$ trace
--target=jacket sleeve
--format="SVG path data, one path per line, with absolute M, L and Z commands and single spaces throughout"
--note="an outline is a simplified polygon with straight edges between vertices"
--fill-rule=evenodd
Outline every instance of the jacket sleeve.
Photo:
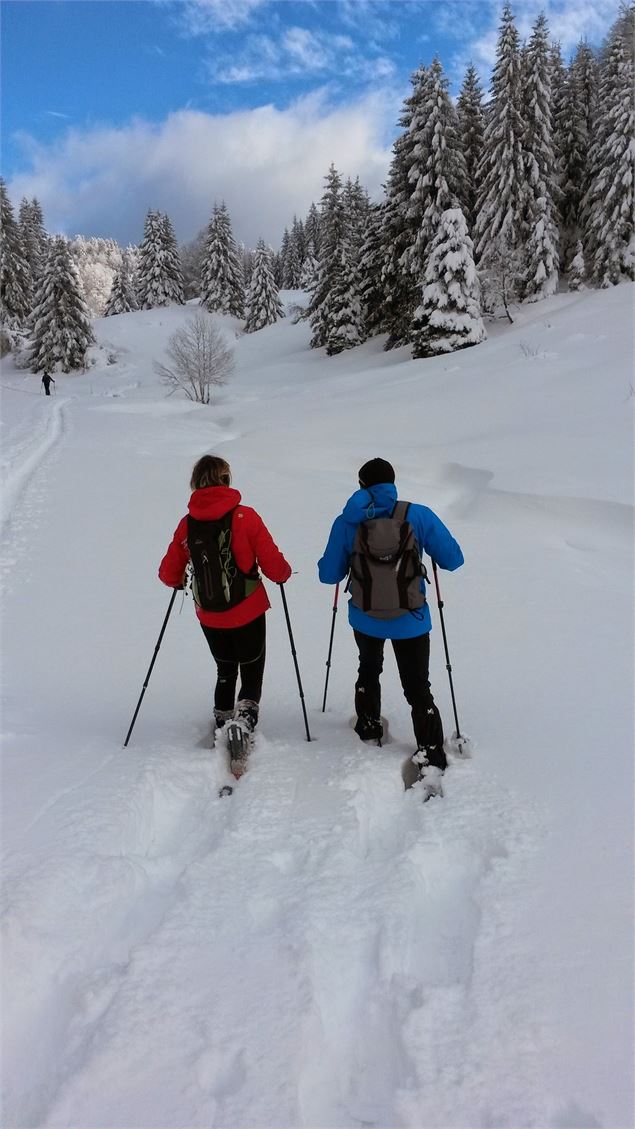
M 285 583 L 291 575 L 292 569 L 274 542 L 270 533 L 257 513 L 253 510 L 253 533 L 250 538 L 255 555 L 257 563 L 266 577 L 276 583 Z
M 464 562 L 462 550 L 450 532 L 438 516 L 431 510 L 426 507 L 418 507 L 423 513 L 421 544 L 423 551 L 427 553 L 438 566 L 449 571 L 453 571 L 459 568 Z
M 343 515 L 339 515 L 333 524 L 324 554 L 318 563 L 319 578 L 322 583 L 329 584 L 337 584 L 346 577 L 349 568 L 350 550 L 348 546 L 347 529 Z
M 190 558 L 187 542 L 187 518 L 183 518 L 177 528 L 168 549 L 159 566 L 159 579 L 167 586 L 173 588 L 179 588 L 183 586 L 185 568 Z

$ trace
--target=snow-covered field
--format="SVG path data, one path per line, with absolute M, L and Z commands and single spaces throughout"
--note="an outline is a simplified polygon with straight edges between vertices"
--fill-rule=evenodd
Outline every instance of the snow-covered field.
M 410 361 L 406 350 L 384 355 L 378 340 L 333 359 L 308 349 L 309 327 L 286 321 L 236 341 L 237 373 L 210 409 L 165 396 L 151 366 L 188 310 L 157 310 L 98 321 L 99 364 L 84 375 L 58 376 L 56 397 L 40 396 L 38 379 L 5 366 L 2 380 L 4 749 L 2 838 L 5 858 L 2 1017 L 3 1125 L 117 1129 L 371 1129 L 627 1129 L 632 1126 L 633 723 L 633 287 L 608 291 L 565 295 L 522 310 L 514 326 L 496 326 L 483 346 L 431 361 Z M 423 805 L 402 787 L 400 766 L 411 745 L 409 718 L 389 649 L 383 683 L 392 741 L 380 750 L 361 746 L 349 727 L 356 652 L 343 610 L 338 616 L 327 713 L 320 713 L 333 598 L 315 572 L 332 521 L 355 486 L 358 466 L 378 454 L 394 463 L 401 495 L 439 511 L 464 548 L 466 566 L 441 578 L 460 719 L 477 744 L 475 758 L 448 769 L 445 800 Z M 230 800 L 216 796 L 225 775 L 220 753 L 205 748 L 214 672 L 189 599 L 176 603 L 129 749 L 123 742 L 169 600 L 156 569 L 187 502 L 190 466 L 206 450 L 228 457 L 244 501 L 260 511 L 295 570 L 287 593 L 314 741 L 307 743 L 279 591 L 273 585 L 261 733 L 250 770 Z M 441 635 L 433 603 L 433 686 L 449 730 L 452 718 Z

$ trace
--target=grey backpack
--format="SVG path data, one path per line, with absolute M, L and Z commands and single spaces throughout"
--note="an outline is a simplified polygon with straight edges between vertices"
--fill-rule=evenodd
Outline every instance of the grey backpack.
M 353 604 L 374 618 L 387 620 L 403 615 L 405 611 L 421 609 L 427 603 L 421 588 L 421 578 L 426 576 L 414 530 L 407 518 L 410 502 L 398 501 L 390 516 L 369 519 L 361 523 L 357 528 L 351 556 L 349 587 Z

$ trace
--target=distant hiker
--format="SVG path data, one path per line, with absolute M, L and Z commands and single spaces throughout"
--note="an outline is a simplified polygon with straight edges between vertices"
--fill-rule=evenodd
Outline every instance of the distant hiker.
M 55 381 L 48 372 L 44 372 L 41 383 L 44 387 L 46 396 L 50 396 L 50 387 L 51 383 L 55 384 Z
M 248 749 L 251 735 L 257 724 L 265 661 L 265 612 L 271 606 L 259 572 L 259 566 L 267 578 L 277 583 L 287 582 L 292 571 L 258 514 L 252 509 L 241 504 L 241 494 L 231 487 L 231 470 L 226 461 L 217 456 L 205 455 L 194 465 L 190 485 L 193 492 L 188 505 L 189 515 L 181 520 L 159 568 L 159 579 L 170 588 L 184 587 L 186 567 L 191 560 L 193 572 L 192 586 L 197 616 L 217 667 L 217 679 L 214 696 L 214 721 L 218 728 L 229 722 L 243 735 L 243 749 Z M 236 686 L 240 669 L 240 688 L 236 702 Z
M 349 622 L 352 627 L 359 652 L 359 671 L 355 689 L 356 732 L 362 740 L 382 740 L 380 676 L 386 639 L 391 640 L 405 697 L 410 705 L 417 748 L 413 758 L 428 796 L 442 795 L 441 778 L 447 764 L 442 722 L 429 685 L 429 634 L 432 624 L 426 600 L 421 554 L 428 553 L 440 567 L 452 571 L 464 564 L 462 550 L 437 515 L 423 505 L 398 502 L 393 466 L 382 458 L 373 458 L 359 470 L 359 489 L 349 498 L 341 515 L 335 519 L 324 554 L 318 565 L 321 583 L 337 584 L 349 574 Z

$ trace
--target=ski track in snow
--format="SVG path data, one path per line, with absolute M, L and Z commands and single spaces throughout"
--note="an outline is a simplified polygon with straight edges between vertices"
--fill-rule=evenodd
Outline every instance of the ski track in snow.
M 54 395 L 37 402 L 3 447 L 1 467 L 2 473 L 2 529 L 3 549 L 0 558 L 0 577 L 4 586 L 19 560 L 28 541 L 29 533 L 45 497 L 46 486 L 39 472 L 43 465 L 64 441 L 68 430 L 67 411 L 71 399 L 67 397 L 59 399 Z
M 128 1125 L 327 1126 L 445 1124 L 436 1107 L 425 1112 L 425 1094 L 440 1078 L 454 1089 L 452 1125 L 463 1089 L 466 1112 L 491 1084 L 491 1071 L 481 1083 L 469 1046 L 478 1043 L 483 972 L 491 961 L 491 943 L 500 951 L 506 897 L 514 896 L 537 826 L 535 813 L 522 812 L 495 780 L 483 781 L 473 762 L 456 764 L 446 778 L 449 803 L 422 805 L 416 789 L 404 796 L 397 759 L 360 753 L 348 736 L 349 753 L 312 746 L 304 757 L 299 746 L 260 739 L 250 771 L 229 800 L 216 798 L 224 776 L 219 753 L 140 749 L 122 765 L 111 758 L 77 790 L 72 807 L 55 801 L 38 819 L 60 821 L 55 840 L 66 842 L 63 854 L 11 861 L 14 878 L 5 891 L 5 972 L 11 984 L 11 951 L 22 962 L 25 945 L 35 956 L 29 995 L 5 1003 L 5 1017 L 24 1033 L 12 1076 L 24 1077 L 22 1057 L 57 1064 L 54 1077 L 30 1069 L 29 1094 L 15 1094 L 6 1111 L 22 1109 L 23 1125 L 124 1126 Z M 70 896 L 78 910 L 97 895 L 97 912 L 78 922 L 76 946 L 68 950 L 64 922 L 58 938 L 49 932 L 54 905 Z M 514 1079 L 514 1095 L 525 1115 L 535 1079 Z M 495 889 L 494 914 L 482 907 L 490 886 Z M 157 1072 L 163 1081 L 154 1099 L 151 1079 Z M 286 826 L 286 847 L 280 847 L 280 819 Z M 263 1025 L 253 1021 L 262 1008 Z

